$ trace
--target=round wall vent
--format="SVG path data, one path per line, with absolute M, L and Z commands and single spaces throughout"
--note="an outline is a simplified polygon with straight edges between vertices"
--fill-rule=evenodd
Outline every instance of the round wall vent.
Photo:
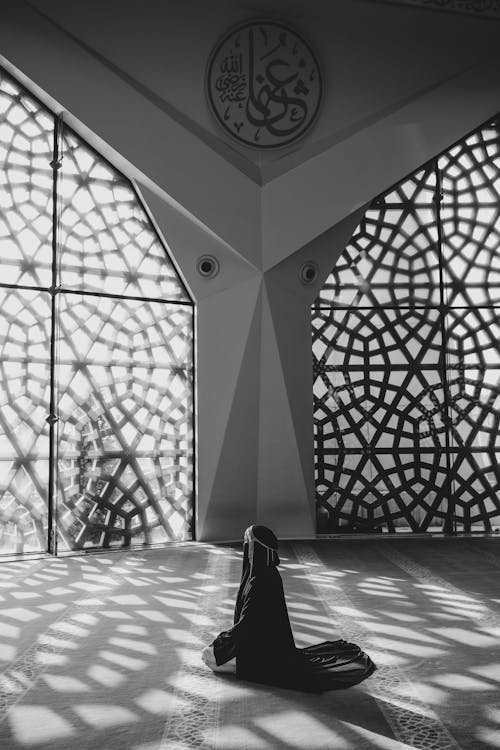
M 310 285 L 314 283 L 317 279 L 319 270 L 317 264 L 313 261 L 307 261 L 300 267 L 299 272 L 299 278 L 302 284 L 306 285 Z
M 218 260 L 214 256 L 210 255 L 203 255 L 198 258 L 196 264 L 196 270 L 199 276 L 208 279 L 214 278 L 218 273 L 220 268 Z

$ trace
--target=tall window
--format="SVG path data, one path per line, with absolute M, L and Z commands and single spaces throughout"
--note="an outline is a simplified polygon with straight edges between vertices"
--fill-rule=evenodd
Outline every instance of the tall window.
M 131 183 L 4 72 L 0 73 L 0 553 L 121 546 L 188 539 L 192 536 L 193 496 L 192 400 L 193 378 L 193 304 Z
M 500 121 L 497 117 L 380 197 L 374 200 L 312 307 L 313 341 L 316 479 L 319 529 L 325 531 L 386 531 L 405 530 L 488 531 L 500 525 Z

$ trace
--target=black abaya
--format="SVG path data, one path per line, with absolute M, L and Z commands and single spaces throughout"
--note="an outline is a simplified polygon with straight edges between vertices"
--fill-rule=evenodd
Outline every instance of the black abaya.
M 246 550 L 242 580 L 236 603 L 233 628 L 219 634 L 212 644 L 217 666 L 221 665 L 236 657 L 236 673 L 239 678 L 279 686 L 314 692 L 347 687 L 358 683 L 374 672 L 375 666 L 368 656 L 356 645 L 342 640 L 326 642 L 300 649 L 296 648 L 289 620 L 281 577 L 275 565 L 254 565 L 251 571 L 248 562 L 248 550 Z

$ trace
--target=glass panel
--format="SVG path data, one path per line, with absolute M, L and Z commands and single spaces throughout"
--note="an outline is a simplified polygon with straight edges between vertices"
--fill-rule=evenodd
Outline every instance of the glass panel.
M 436 187 L 436 176 L 434 167 L 432 164 L 417 171 L 393 187 L 375 201 L 379 205 L 386 207 L 409 203 L 416 208 L 429 207 L 434 203 Z
M 441 340 L 439 311 L 434 309 L 403 310 L 385 309 L 361 310 L 321 310 L 314 315 L 313 328 L 313 348 L 314 360 L 321 365 L 359 370 L 390 367 L 435 366 L 441 359 Z
M 58 530 L 60 545 L 69 549 L 118 546 L 191 539 L 192 521 L 192 310 L 170 304 L 61 294 L 60 299 L 59 323 L 58 380 L 60 425 L 59 454 Z
M 331 397 L 316 401 L 315 413 L 317 449 L 326 452 L 332 450 L 351 449 L 360 450 L 364 448 L 400 450 L 415 447 L 446 448 L 446 426 L 443 391 L 440 371 L 430 369 L 416 371 L 372 372 L 367 380 L 362 373 L 337 372 L 330 385 Z M 344 383 L 340 386 L 334 384 L 343 379 Z
M 60 282 L 63 288 L 129 296 L 137 296 L 189 302 L 188 296 L 131 185 L 120 173 L 107 163 L 74 134 L 65 129 L 62 141 L 62 168 L 60 172 L 59 190 L 61 197 L 61 253 L 59 265 Z
M 437 240 L 436 213 L 434 204 L 435 176 L 433 171 L 422 171 L 404 182 L 370 207 L 316 299 L 315 306 L 376 306 L 381 305 L 426 306 L 439 304 L 439 263 L 436 247 Z
M 451 425 L 451 444 L 455 447 L 487 447 L 500 449 L 499 425 L 500 409 L 500 309 L 488 308 L 477 308 L 466 310 L 454 308 L 446 317 L 447 358 Z
M 437 310 L 323 311 L 315 314 L 313 322 L 314 414 L 318 452 L 344 448 L 360 449 L 364 446 L 399 450 L 416 444 L 444 445 L 444 396 L 440 371 L 441 341 L 439 314 Z
M 49 410 L 51 373 L 50 350 L 51 293 L 56 293 L 59 307 L 57 375 L 61 423 L 57 424 L 59 452 L 59 537 L 63 548 L 122 545 L 190 538 L 192 521 L 192 312 L 190 299 L 147 214 L 128 180 L 87 146 L 79 137 L 63 127 L 58 190 L 60 217 L 58 277 L 63 286 L 80 291 L 186 302 L 189 308 L 162 303 L 61 296 L 52 290 L 52 216 L 54 116 L 5 73 L 0 71 L 0 343 L 0 554 L 47 550 L 48 531 Z M 25 286 L 47 288 L 45 293 L 23 290 Z
M 478 131 L 442 156 L 439 160 L 439 166 L 442 172 L 442 187 L 443 197 L 441 212 L 447 301 L 452 305 L 470 307 L 476 305 L 500 304 L 500 129 L 497 123 Z
M 17 284 L 27 286 L 51 286 L 52 245 L 52 171 L 50 164 L 52 159 L 53 117 L 8 76 L 0 70 L 0 252 L 1 272 L 0 281 L 4 284 Z
M 452 488 L 452 494 L 454 506 L 454 515 L 457 531 L 472 532 L 497 530 L 500 524 L 500 454 L 498 432 L 498 416 L 496 422 L 496 449 L 491 447 L 487 449 L 480 447 L 480 434 L 475 446 L 464 451 L 454 453 L 450 456 Z
M 49 413 L 50 353 L 50 297 L 48 293 L 0 288 L 0 344 L 1 348 L 0 359 L 0 553 L 21 553 L 47 550 L 48 534 L 48 508 L 47 503 L 49 444 L 49 429 L 45 420 Z
M 385 531 L 410 530 L 417 531 L 440 530 L 444 519 L 447 504 L 444 498 L 448 474 L 446 454 L 438 451 L 422 452 L 417 449 L 413 452 L 401 453 L 351 453 L 343 452 L 333 453 L 324 464 L 318 463 L 316 467 L 317 496 L 319 505 L 323 510 L 322 531 Z
M 442 270 L 435 251 L 437 235 L 433 203 L 435 194 L 434 169 L 421 170 L 372 203 L 340 261 L 328 279 L 313 308 L 313 343 L 316 471 L 319 509 L 318 524 L 324 530 L 394 530 L 400 523 L 418 531 L 451 520 L 458 531 L 490 530 L 500 522 L 499 468 L 500 433 L 500 125 L 497 120 L 480 129 L 437 160 L 441 178 Z M 404 274 L 418 278 L 419 268 L 405 263 L 412 247 L 428 281 L 420 285 L 404 281 Z M 334 305 L 368 305 L 371 310 L 334 310 Z M 429 313 L 415 309 L 418 304 L 429 307 Z M 382 310 L 380 305 L 393 305 L 394 310 Z M 444 321 L 445 341 L 440 336 Z

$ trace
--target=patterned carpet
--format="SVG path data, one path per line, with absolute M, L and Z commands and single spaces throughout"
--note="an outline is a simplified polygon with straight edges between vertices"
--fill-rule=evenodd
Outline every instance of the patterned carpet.
M 93 748 L 129 750 L 278 750 L 282 748 L 364 750 L 371 748 L 433 750 L 500 748 L 500 538 L 437 539 L 330 540 L 282 543 L 282 572 L 296 643 L 301 646 L 341 636 L 360 643 L 380 667 L 373 677 L 356 688 L 316 695 L 261 686 L 210 673 L 199 660 L 200 649 L 222 628 L 230 624 L 241 564 L 241 548 L 190 544 L 167 549 L 79 557 L 8 562 L 0 564 L 0 749 L 81 750 Z

